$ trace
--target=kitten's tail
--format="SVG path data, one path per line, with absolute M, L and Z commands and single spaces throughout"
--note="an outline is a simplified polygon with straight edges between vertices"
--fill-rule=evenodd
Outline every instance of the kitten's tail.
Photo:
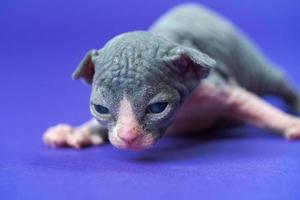
M 277 91 L 279 96 L 281 96 L 290 107 L 299 114 L 300 114 L 300 93 L 289 85 L 287 82 L 285 82 L 281 85 L 283 86 Z
M 299 114 L 300 114 L 300 95 L 298 94 L 296 98 L 295 97 L 294 102 L 291 103 L 292 108 Z

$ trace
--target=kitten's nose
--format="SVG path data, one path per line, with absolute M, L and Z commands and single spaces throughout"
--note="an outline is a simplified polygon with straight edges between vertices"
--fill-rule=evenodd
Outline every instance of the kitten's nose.
M 135 141 L 137 141 L 135 140 L 139 137 L 140 133 L 136 131 L 123 131 L 118 133 L 118 137 L 123 141 L 129 144 L 133 143 Z

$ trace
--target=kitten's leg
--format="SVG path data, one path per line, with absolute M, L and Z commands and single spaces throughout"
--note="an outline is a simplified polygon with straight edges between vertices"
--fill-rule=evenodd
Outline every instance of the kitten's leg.
M 300 139 L 300 118 L 290 115 L 274 107 L 260 98 L 256 95 L 240 87 L 236 86 L 231 86 L 230 89 L 226 90 L 225 101 L 225 110 L 224 114 L 228 117 L 250 124 L 257 126 L 257 127 L 266 128 L 281 134 L 290 139 Z
M 69 147 L 80 148 L 93 145 L 100 145 L 106 142 L 107 138 L 107 128 L 102 127 L 94 118 L 78 127 L 73 127 L 67 124 L 59 124 L 55 126 L 51 127 L 44 133 L 43 138 L 44 142 L 48 145 L 52 147 L 63 147 L 67 146 Z

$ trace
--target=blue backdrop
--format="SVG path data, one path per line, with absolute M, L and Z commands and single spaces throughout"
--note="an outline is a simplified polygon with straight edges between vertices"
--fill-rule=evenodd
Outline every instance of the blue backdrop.
M 74 82 L 70 80 L 70 75 L 87 50 L 101 47 L 108 39 L 122 32 L 147 29 L 150 24 L 169 8 L 185 1 L 181 0 L 153 0 L 149 1 L 135 0 L 122 1 L 114 0 L 88 0 L 66 1 L 52 0 L 34 1 L 0 0 L 0 89 L 1 93 L 0 136 L 0 199 L 80 199 L 84 198 L 105 199 L 160 199 L 164 198 L 183 199 L 300 199 L 300 143 L 286 141 L 267 132 L 250 127 L 244 127 L 220 132 L 213 137 L 203 138 L 164 138 L 154 149 L 140 153 L 116 150 L 109 145 L 99 148 L 91 148 L 81 151 L 68 149 L 58 150 L 49 149 L 41 143 L 42 132 L 49 126 L 63 121 L 77 125 L 90 118 L 88 103 L 90 88 L 80 81 Z M 245 32 L 261 47 L 265 54 L 277 63 L 286 71 L 291 82 L 299 87 L 300 63 L 300 0 L 243 0 L 229 0 L 225 1 L 213 0 L 198 1 L 221 13 L 230 19 Z

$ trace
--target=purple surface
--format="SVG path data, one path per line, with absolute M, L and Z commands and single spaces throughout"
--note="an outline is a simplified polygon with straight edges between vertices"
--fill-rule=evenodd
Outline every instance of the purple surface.
M 244 127 L 219 132 L 208 138 L 164 138 L 154 149 L 143 152 L 132 152 L 116 150 L 109 145 L 99 148 L 91 148 L 81 151 L 68 149 L 54 150 L 45 147 L 41 141 L 41 135 L 48 126 L 62 122 L 68 122 L 76 125 L 90 118 L 88 106 L 89 87 L 80 82 L 72 82 L 70 78 L 71 73 L 87 50 L 100 47 L 111 37 L 122 32 L 146 28 L 167 9 L 183 1 L 178 0 L 152 1 L 119 1 L 115 0 L 105 1 L 60 1 L 56 0 L 36 1 L 15 1 L 1 0 L 0 5 L 0 45 L 1 71 L 0 75 L 1 109 L 0 184 L 1 199 L 119 199 L 160 199 L 164 198 L 177 199 L 300 199 L 300 142 L 288 142 L 267 132 L 250 127 Z M 265 53 L 285 69 L 291 82 L 299 87 L 300 63 L 300 16 L 299 12 L 300 4 L 299 0 L 289 0 L 243 1 L 237 0 L 227 1 L 203 0 L 202 3 L 222 13 L 233 21 L 247 33 L 263 49 Z

